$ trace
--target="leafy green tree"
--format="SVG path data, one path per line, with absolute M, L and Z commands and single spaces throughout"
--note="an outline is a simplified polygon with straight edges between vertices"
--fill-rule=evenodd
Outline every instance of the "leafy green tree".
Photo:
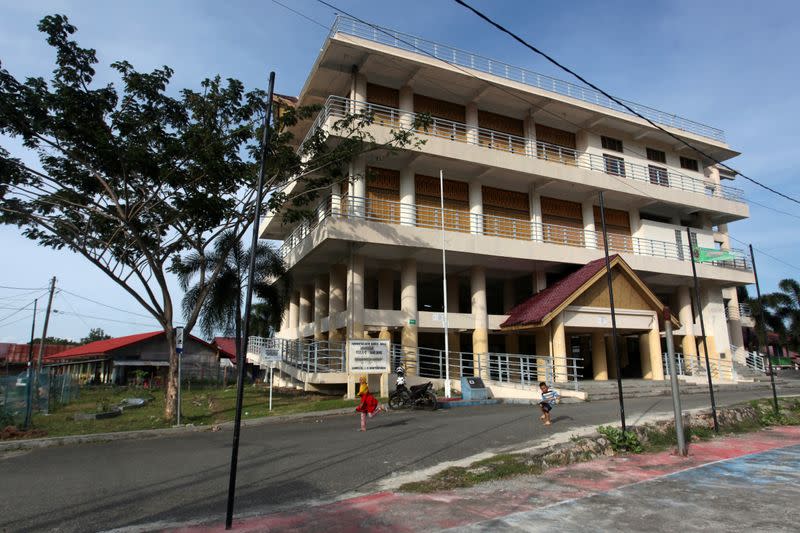
M 81 343 L 79 343 L 71 339 L 57 337 L 47 336 L 45 339 L 45 345 L 77 345 Z M 34 346 L 38 346 L 41 341 L 41 338 L 35 338 L 33 341 Z
M 797 351 L 800 346 L 800 283 L 793 279 L 782 279 L 778 285 L 780 290 L 764 296 L 764 305 L 768 315 L 767 324 L 773 332 L 777 333 L 784 344 L 788 345 L 790 349 Z
M 193 308 L 184 313 L 186 333 L 192 331 L 206 299 L 225 267 L 223 260 L 210 266 L 206 259 L 219 235 L 232 229 L 240 240 L 253 220 L 261 136 L 267 101 L 263 90 L 247 90 L 239 80 L 215 77 L 202 80 L 198 89 L 170 90 L 173 70 L 166 66 L 142 73 L 124 59 L 110 65 L 119 83 L 98 84 L 95 79 L 97 62 L 95 50 L 81 47 L 70 37 L 77 31 L 64 15 L 45 16 L 38 25 L 55 51 L 55 68 L 49 81 L 41 77 L 18 78 L 0 65 L 0 134 L 22 140 L 23 149 L 12 156 L 7 147 L 0 147 L 0 223 L 17 225 L 23 235 L 51 249 L 67 249 L 80 255 L 115 282 L 159 322 L 168 340 L 170 359 L 164 415 L 169 421 L 175 417 L 178 361 L 174 343 L 175 302 L 168 283 L 170 264 L 194 253 L 201 263 L 196 282 L 197 292 Z M 285 108 L 271 124 L 272 140 L 265 168 L 265 189 L 270 209 L 284 208 L 285 220 L 298 220 L 307 215 L 321 191 L 334 182 L 344 180 L 353 157 L 375 149 L 389 154 L 396 148 L 419 144 L 412 132 L 420 121 L 405 129 L 396 129 L 385 143 L 376 143 L 368 130 L 374 118 L 368 113 L 347 114 L 326 127 L 315 128 L 299 150 L 291 128 L 312 117 L 317 108 Z M 284 185 L 296 181 L 298 186 L 288 191 Z M 38 157 L 38 166 L 23 163 Z M 328 135 L 336 135 L 337 143 L 328 142 Z
M 112 337 L 104 332 L 103 328 L 91 328 L 87 336 L 80 340 L 80 344 L 86 344 L 97 341 L 102 340 L 111 339 Z

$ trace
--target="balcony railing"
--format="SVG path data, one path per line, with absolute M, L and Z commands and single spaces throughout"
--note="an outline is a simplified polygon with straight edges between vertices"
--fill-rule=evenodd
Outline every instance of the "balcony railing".
M 403 127 L 411 129 L 418 134 L 460 142 L 570 166 L 578 167 L 605 174 L 659 186 L 740 202 L 744 202 L 743 190 L 696 178 L 657 165 L 645 165 L 578 151 L 573 149 L 487 129 L 439 118 L 431 118 L 424 122 L 418 114 L 376 104 L 352 100 L 337 96 L 330 96 L 305 138 L 310 137 L 316 128 L 324 127 L 329 119 L 338 120 L 355 113 L 369 115 L 374 124 L 394 128 Z
M 451 64 L 489 74 L 592 104 L 633 116 L 631 112 L 598 91 L 478 55 L 445 45 L 388 29 L 380 28 L 340 15 L 332 25 L 331 34 L 343 33 L 400 49 L 431 56 Z M 626 100 L 618 99 L 636 112 L 656 123 L 706 137 L 721 142 L 725 142 L 725 136 L 722 130 L 672 114 Z
M 603 236 L 601 231 L 589 231 L 581 228 L 534 222 L 527 220 L 448 209 L 408 204 L 395 201 L 348 196 L 342 196 L 319 206 L 311 219 L 299 225 L 285 240 L 279 251 L 280 257 L 285 258 L 323 221 L 330 217 L 338 217 L 441 230 L 442 222 L 446 231 L 450 231 L 591 249 L 603 249 Z M 679 246 L 672 242 L 662 241 L 615 233 L 608 233 L 609 251 L 636 255 L 690 261 L 688 245 Z M 737 260 L 714 263 L 719 266 L 751 271 L 747 255 L 735 249 Z

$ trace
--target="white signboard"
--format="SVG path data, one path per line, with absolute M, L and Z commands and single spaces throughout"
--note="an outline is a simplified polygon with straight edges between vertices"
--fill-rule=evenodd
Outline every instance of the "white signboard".
M 260 355 L 262 364 L 274 364 L 281 361 L 281 357 L 278 348 L 272 346 L 262 345 Z
M 364 373 L 369 374 L 388 373 L 390 364 L 389 352 L 390 352 L 390 340 L 351 340 L 348 340 L 348 371 L 352 373 Z
M 184 346 L 184 327 L 175 327 L 176 343 L 176 351 L 178 354 L 182 354 Z

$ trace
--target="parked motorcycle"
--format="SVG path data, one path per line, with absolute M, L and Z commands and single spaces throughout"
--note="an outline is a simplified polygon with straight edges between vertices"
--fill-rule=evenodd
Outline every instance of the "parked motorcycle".
M 437 398 L 433 390 L 433 384 L 429 381 L 428 383 L 409 387 L 408 389 L 404 384 L 398 384 L 395 390 L 390 394 L 388 404 L 391 409 L 416 408 L 424 409 L 433 411 L 437 408 L 438 402 Z

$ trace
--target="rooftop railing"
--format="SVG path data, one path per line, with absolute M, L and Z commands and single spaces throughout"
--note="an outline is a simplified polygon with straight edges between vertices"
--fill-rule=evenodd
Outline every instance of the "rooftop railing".
M 351 18 L 339 15 L 331 28 L 331 35 L 343 33 L 400 49 L 434 57 L 451 64 L 489 74 L 616 111 L 634 116 L 631 112 L 598 91 L 468 52 L 449 46 L 416 37 L 408 34 L 363 23 Z M 656 123 L 706 137 L 721 142 L 725 142 L 725 135 L 722 130 L 672 114 L 626 100 L 618 99 L 637 113 Z
M 582 228 L 535 222 L 528 220 L 433 207 L 408 204 L 395 201 L 348 196 L 342 196 L 337 199 L 320 204 L 312 218 L 300 224 L 285 240 L 278 253 L 281 258 L 287 257 L 322 222 L 332 216 L 424 228 L 441 229 L 443 220 L 445 230 L 466 233 L 599 250 L 603 249 L 603 232 L 586 230 Z M 675 243 L 610 232 L 608 236 L 609 251 L 613 252 L 686 261 L 690 260 L 688 245 L 679 246 Z M 734 260 L 713 263 L 718 266 L 751 271 L 749 259 L 741 250 L 732 250 L 738 257 Z
M 393 128 L 406 127 L 418 134 L 460 142 L 584 169 L 650 184 L 744 203 L 744 192 L 740 189 L 689 176 L 660 165 L 646 165 L 630 162 L 618 157 L 580 152 L 574 149 L 479 127 L 471 127 L 466 124 L 433 117 L 422 117 L 422 115 L 376 104 L 352 100 L 337 96 L 330 96 L 305 138 L 310 138 L 316 128 L 324 127 L 329 119 L 338 120 L 353 114 L 364 114 L 370 117 L 373 124 Z

